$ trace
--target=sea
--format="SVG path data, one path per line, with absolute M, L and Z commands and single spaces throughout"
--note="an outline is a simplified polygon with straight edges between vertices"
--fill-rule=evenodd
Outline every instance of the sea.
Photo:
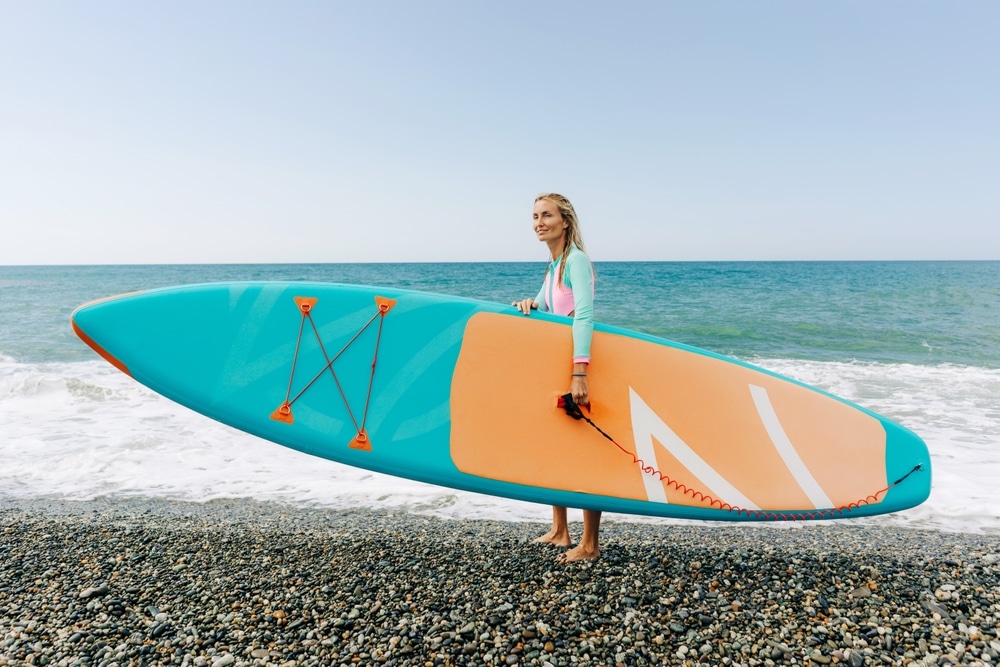
M 551 516 L 548 507 L 439 487 L 377 474 L 302 454 L 217 423 L 153 393 L 103 361 L 71 332 L 69 317 L 76 306 L 104 296 L 170 285 L 239 280 L 321 281 L 414 289 L 504 303 L 536 294 L 543 277 L 545 262 L 518 263 L 307 264 L 60 266 L 0 266 L 0 499 L 77 501 L 124 498 L 199 502 L 243 498 L 309 508 L 386 508 L 453 519 L 492 519 L 545 522 Z M 933 470 L 932 496 L 918 507 L 894 514 L 836 521 L 951 532 L 1000 534 L 1000 262 L 596 262 L 596 320 L 735 357 L 841 396 L 898 422 L 920 435 L 929 447 Z M 677 520 L 609 514 L 606 521 L 672 524 Z

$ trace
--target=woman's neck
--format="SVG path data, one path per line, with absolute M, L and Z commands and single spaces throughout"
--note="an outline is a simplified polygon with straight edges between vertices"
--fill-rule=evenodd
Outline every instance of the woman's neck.
M 566 241 L 565 236 L 561 238 L 550 242 L 548 244 L 552 261 L 557 260 L 564 252 L 566 245 Z

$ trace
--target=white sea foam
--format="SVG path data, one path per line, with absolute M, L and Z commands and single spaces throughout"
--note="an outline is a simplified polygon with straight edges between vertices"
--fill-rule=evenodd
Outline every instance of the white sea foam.
M 302 454 L 227 427 L 160 397 L 99 360 L 69 363 L 24 364 L 0 358 L 0 495 L 25 498 L 59 498 L 85 500 L 101 496 L 140 496 L 195 501 L 242 497 L 329 508 L 394 506 L 443 517 L 546 521 L 547 507 L 449 489 L 373 473 Z M 923 366 L 756 359 L 757 364 L 852 400 L 907 426 L 925 439 L 931 452 L 934 476 L 931 498 L 920 507 L 892 515 L 860 519 L 867 523 L 963 532 L 1000 532 L 1000 514 L 992 481 L 1000 475 L 1000 370 L 949 365 Z M 614 520 L 671 523 L 667 520 L 616 515 Z

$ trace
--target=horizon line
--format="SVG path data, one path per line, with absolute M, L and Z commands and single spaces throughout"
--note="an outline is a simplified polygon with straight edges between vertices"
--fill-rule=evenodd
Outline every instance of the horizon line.
M 426 260 L 404 261 L 269 261 L 263 262 L 243 261 L 206 262 L 199 261 L 93 263 L 0 264 L 0 268 L 107 267 L 203 266 L 283 266 L 298 265 L 302 266 L 341 265 L 391 265 L 474 264 L 537 264 L 546 263 L 544 259 L 536 260 Z M 710 260 L 694 259 L 638 260 L 600 259 L 590 261 L 595 264 L 624 264 L 628 263 L 661 264 L 714 264 L 817 263 L 981 263 L 1000 262 L 1000 258 L 992 259 L 928 259 L 716 259 Z

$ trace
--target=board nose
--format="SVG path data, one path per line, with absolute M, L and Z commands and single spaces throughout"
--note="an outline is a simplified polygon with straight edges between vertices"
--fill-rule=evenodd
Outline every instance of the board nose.
M 98 305 L 118 297 L 111 297 L 107 299 L 102 299 L 84 304 L 75 309 L 70 317 L 71 327 L 75 334 L 87 345 L 116 368 L 131 377 L 133 375 L 126 364 L 121 361 L 89 333 L 90 328 L 88 324 Z

